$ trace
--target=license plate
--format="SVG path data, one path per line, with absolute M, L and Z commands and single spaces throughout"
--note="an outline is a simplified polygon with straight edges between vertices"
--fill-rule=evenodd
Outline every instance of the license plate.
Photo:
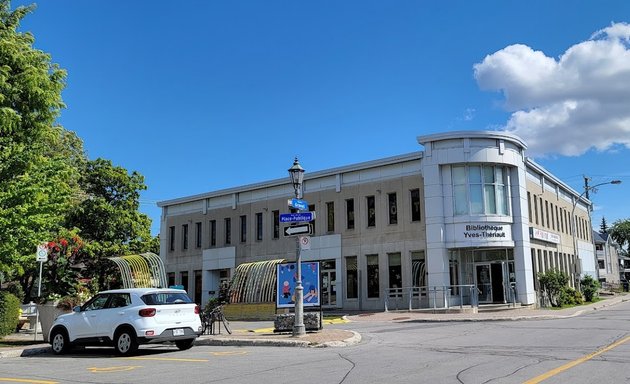
M 173 336 L 182 336 L 186 333 L 184 333 L 184 329 L 173 329 Z

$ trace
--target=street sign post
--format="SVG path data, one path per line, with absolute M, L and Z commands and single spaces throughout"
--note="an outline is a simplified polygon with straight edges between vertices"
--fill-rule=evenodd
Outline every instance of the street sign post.
M 304 200 L 303 200 L 295 198 L 288 200 L 288 206 L 299 210 L 308 210 L 308 202 Z
M 312 234 L 312 225 L 310 224 L 304 224 L 302 225 L 285 227 L 284 230 L 284 236 L 286 237 L 290 237 L 300 235 L 308 234 L 308 235 Z
M 315 212 L 302 212 L 300 213 L 296 213 L 282 214 L 281 213 L 279 218 L 281 223 L 296 222 L 309 222 L 315 220 Z

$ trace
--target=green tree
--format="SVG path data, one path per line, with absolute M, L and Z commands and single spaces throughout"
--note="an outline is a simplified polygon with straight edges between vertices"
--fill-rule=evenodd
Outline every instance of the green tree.
M 600 232 L 603 233 L 603 234 L 608 233 L 608 226 L 605 217 L 602 217 L 602 220 L 600 224 Z
M 612 226 L 609 230 L 610 235 L 617 244 L 622 248 L 630 246 L 630 219 L 623 220 L 618 220 L 614 222 Z M 628 247 L 624 250 L 628 255 Z
M 601 286 L 600 282 L 596 280 L 592 277 L 590 275 L 586 275 L 581 281 L 581 286 L 582 292 L 586 301 L 592 302 L 594 298 L 598 296 L 598 291 Z
M 92 161 L 87 161 L 79 181 L 81 188 L 86 198 L 77 205 L 68 216 L 66 226 L 81 228 L 81 236 L 86 242 L 85 249 L 90 255 L 88 268 L 98 280 L 99 287 L 105 287 L 116 283 L 113 279 L 119 274 L 114 263 L 108 260 L 108 257 L 147 252 L 154 249 L 155 239 L 151 237 L 150 230 L 151 221 L 148 216 L 139 212 L 139 203 L 140 191 L 145 190 L 144 177 L 136 172 L 129 173 L 126 169 L 113 165 L 111 161 L 100 158 Z
M 34 264 L 35 245 L 48 239 L 50 235 L 58 230 L 63 220 L 63 214 L 72 202 L 73 168 L 65 161 L 59 161 L 60 156 L 51 156 L 51 148 L 59 147 L 65 136 L 64 129 L 55 125 L 55 121 L 64 105 L 61 98 L 61 92 L 65 86 L 66 73 L 53 63 L 49 55 L 32 47 L 35 40 L 31 34 L 17 32 L 20 22 L 34 7 L 19 7 L 11 12 L 9 0 L 0 0 L 0 271 L 10 278 L 20 275 Z

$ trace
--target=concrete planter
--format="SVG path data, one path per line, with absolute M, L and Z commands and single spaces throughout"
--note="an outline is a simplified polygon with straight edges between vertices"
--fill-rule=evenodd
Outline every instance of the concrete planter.
M 40 321 L 44 341 L 48 342 L 48 340 L 50 329 L 55 319 L 60 315 L 69 312 L 57 308 L 57 303 L 48 303 L 46 304 L 38 304 L 37 309 L 39 313 L 39 323 Z
M 292 331 L 294 326 L 295 320 L 295 313 L 288 313 L 286 314 L 280 314 L 276 316 L 274 323 L 274 332 L 288 332 Z M 303 322 L 307 331 L 316 331 L 320 329 L 320 312 L 308 312 L 304 313 L 304 317 Z

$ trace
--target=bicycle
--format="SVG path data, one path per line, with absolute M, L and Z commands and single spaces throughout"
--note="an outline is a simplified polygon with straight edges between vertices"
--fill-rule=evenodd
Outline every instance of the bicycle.
M 232 334 L 232 332 L 229 321 L 225 317 L 223 310 L 223 305 L 218 305 L 209 311 L 205 311 L 200 314 L 202 325 L 202 334 L 207 334 L 209 330 L 209 334 L 215 334 L 215 323 L 218 323 L 218 327 L 216 330 L 220 335 L 221 331 L 221 323 L 228 334 Z

